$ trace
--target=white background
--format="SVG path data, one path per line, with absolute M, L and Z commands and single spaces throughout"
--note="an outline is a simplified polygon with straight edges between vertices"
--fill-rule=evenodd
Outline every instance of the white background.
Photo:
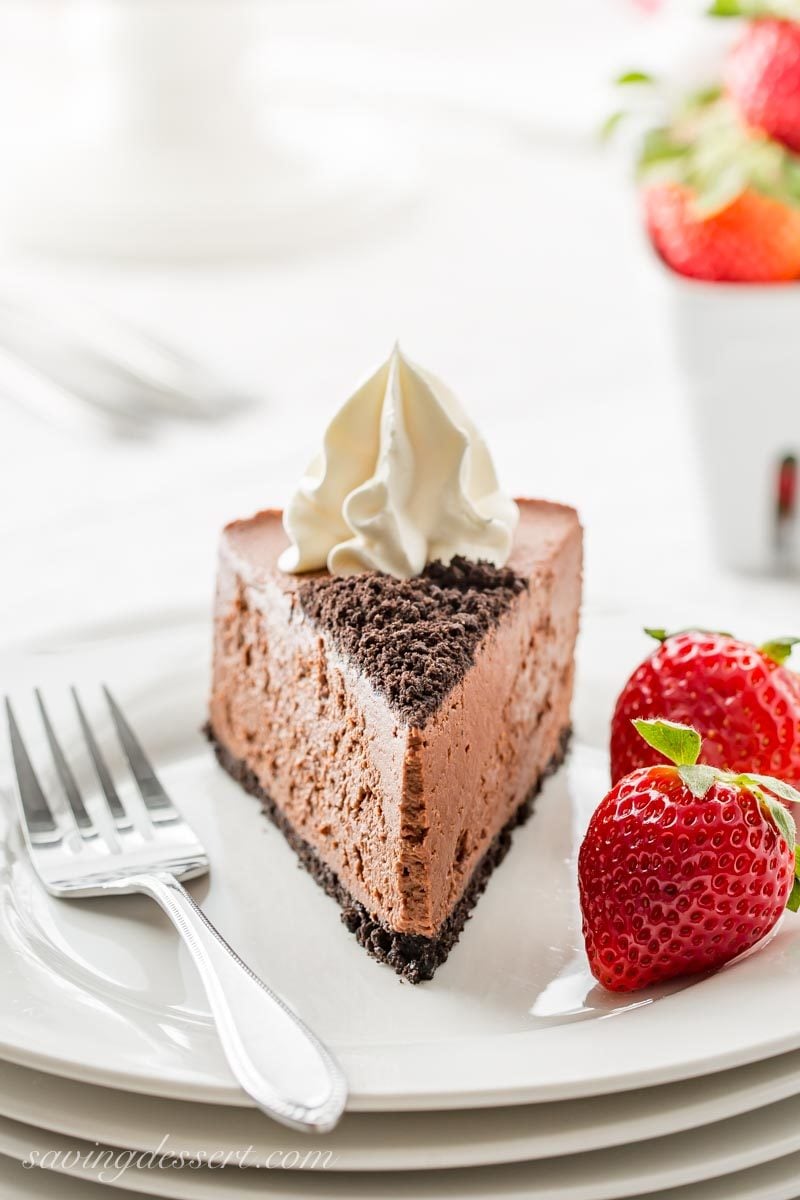
M 642 240 L 627 159 L 600 149 L 594 133 L 611 101 L 605 83 L 620 68 L 659 61 L 702 44 L 680 5 L 652 20 L 626 3 L 365 3 L 264 3 L 265 37 L 257 48 L 266 103 L 283 106 L 307 101 L 371 119 L 383 160 L 394 160 L 409 183 L 411 199 L 343 237 L 309 236 L 307 250 L 180 265 L 20 257 L 8 227 L 1 288 L 32 287 L 69 305 L 85 294 L 195 353 L 258 400 L 248 413 L 222 424 L 161 426 L 140 442 L 56 430 L 22 406 L 13 383 L 0 376 L 0 613 L 3 642 L 23 647 L 54 631 L 114 625 L 131 613 L 194 612 L 211 607 L 217 530 L 225 520 L 283 501 L 318 440 L 325 420 L 398 338 L 409 355 L 444 378 L 461 396 L 488 439 L 508 490 L 575 503 L 587 531 L 587 632 L 594 612 L 619 613 L 622 658 L 632 661 L 645 650 L 635 631 L 643 623 L 731 625 L 757 640 L 785 632 L 797 608 L 797 585 L 739 579 L 716 568 L 705 522 L 703 448 L 694 441 L 668 321 L 668 280 Z M 16 159 L 45 161 L 69 120 L 94 127 L 105 112 L 96 33 L 115 4 L 4 4 L 0 44 L 5 160 L 0 196 L 14 199 Z

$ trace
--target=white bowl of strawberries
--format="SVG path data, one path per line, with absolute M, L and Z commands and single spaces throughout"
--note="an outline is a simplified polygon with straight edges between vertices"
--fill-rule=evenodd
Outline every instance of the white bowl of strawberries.
M 693 410 L 718 552 L 725 563 L 739 570 L 791 574 L 800 573 L 800 387 L 800 134 L 800 0 L 783 0 L 773 16 L 764 0 L 715 0 L 713 15 L 742 18 L 742 27 L 726 55 L 721 82 L 688 99 L 668 123 L 645 134 L 638 164 L 645 225 L 655 251 L 666 269 L 679 362 Z

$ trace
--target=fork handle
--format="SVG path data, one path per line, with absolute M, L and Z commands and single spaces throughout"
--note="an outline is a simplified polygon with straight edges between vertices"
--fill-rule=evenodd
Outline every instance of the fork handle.
M 126 890 L 138 890 L 152 897 L 169 916 L 187 946 L 201 976 L 227 1060 L 239 1084 L 260 1109 L 279 1122 L 296 1129 L 325 1132 L 334 1127 L 343 1111 L 348 1091 L 344 1075 L 332 1055 L 287 1004 L 259 979 L 221 936 L 179 881 L 172 875 L 158 873 L 128 878 Z

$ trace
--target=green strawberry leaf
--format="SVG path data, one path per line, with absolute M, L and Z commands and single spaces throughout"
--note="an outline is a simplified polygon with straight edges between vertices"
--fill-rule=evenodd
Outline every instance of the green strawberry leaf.
M 651 85 L 655 83 L 655 79 L 649 74 L 640 70 L 630 70 L 619 75 L 614 81 L 617 86 L 626 86 L 634 84 L 646 84 Z
M 713 0 L 710 6 L 706 11 L 707 15 L 724 18 L 739 17 L 754 19 L 769 17 L 792 20 L 800 20 L 800 3 L 796 0 Z
M 701 738 L 699 733 L 689 726 L 664 720 L 652 720 L 634 719 L 632 723 L 640 735 L 649 745 L 678 766 L 693 766 L 697 761 L 701 746 Z
M 738 0 L 714 0 L 706 11 L 708 16 L 728 18 L 735 17 L 739 17 L 743 15 L 742 7 Z
M 746 783 L 750 782 L 765 789 L 786 802 L 800 805 L 800 791 L 784 781 L 768 776 L 758 774 L 746 773 L 737 778 Z
M 692 794 L 698 799 L 703 799 L 714 782 L 718 780 L 720 776 L 718 771 L 710 766 L 702 765 L 679 766 L 678 773 L 681 779 Z
M 644 633 L 662 643 L 669 638 L 688 633 L 695 633 L 706 634 L 725 637 L 733 637 L 733 634 L 727 631 L 717 630 L 712 630 L 702 627 L 693 626 L 671 631 L 661 628 L 644 627 Z
M 730 102 L 722 97 L 701 105 L 685 105 L 674 113 L 670 126 L 654 128 L 644 136 L 639 156 L 638 175 L 645 185 L 677 184 L 693 193 L 696 218 L 710 217 L 729 205 L 745 190 L 752 189 L 790 207 L 800 208 L 800 157 L 781 143 L 753 133 L 742 123 Z M 800 0 L 781 0 L 782 8 L 792 6 L 796 19 L 800 21 Z
M 747 173 L 742 164 L 737 162 L 728 162 L 723 167 L 718 165 L 708 173 L 709 177 L 701 181 L 696 186 L 692 206 L 692 210 L 699 219 L 706 219 L 722 211 L 729 206 L 747 189 L 748 183 Z
M 600 128 L 599 133 L 600 139 L 603 141 L 609 140 L 620 124 L 629 114 L 623 110 L 619 110 L 612 113 L 605 119 Z
M 792 890 L 788 899 L 786 907 L 793 912 L 797 912 L 800 908 L 800 846 L 795 846 L 795 876 Z
M 769 795 L 761 793 L 760 799 L 768 814 L 789 846 L 795 846 L 796 830 L 794 819 L 782 802 Z
M 719 100 L 724 95 L 723 88 L 718 84 L 712 84 L 698 89 L 686 97 L 686 104 L 688 109 L 701 109 Z
M 638 168 L 640 174 L 648 171 L 652 168 L 670 164 L 686 158 L 690 153 L 690 147 L 676 137 L 669 128 L 653 128 L 645 133 L 639 155 Z M 686 172 L 676 168 L 675 173 L 680 180 Z
M 791 654 L 794 647 L 800 643 L 800 638 L 794 637 L 781 637 L 769 641 L 759 647 L 761 653 L 775 662 L 779 665 L 783 665 L 787 661 Z
M 658 628 L 644 627 L 644 633 L 648 636 L 654 639 L 660 643 L 663 643 L 667 638 L 669 636 L 666 629 L 662 628 Z

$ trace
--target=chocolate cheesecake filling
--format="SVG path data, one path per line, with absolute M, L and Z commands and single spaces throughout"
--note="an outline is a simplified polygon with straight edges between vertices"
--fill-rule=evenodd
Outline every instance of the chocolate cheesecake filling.
M 342 904 L 346 924 L 369 950 L 414 982 L 429 977 L 455 941 L 490 872 L 508 848 L 509 831 L 526 811 L 543 777 L 561 758 L 569 724 L 581 579 L 581 530 L 574 510 L 541 501 L 520 501 L 520 523 L 507 569 L 457 559 L 447 566 L 436 562 L 410 581 L 373 573 L 347 577 L 286 575 L 276 565 L 286 542 L 279 512 L 269 511 L 227 527 L 223 535 L 218 576 L 210 730 L 221 764 L 261 802 L 317 881 Z
M 309 619 L 330 636 L 334 645 L 356 665 L 408 725 L 422 728 L 473 664 L 478 646 L 520 592 L 528 587 L 527 581 L 508 568 L 501 569 L 485 562 L 473 562 L 459 556 L 446 565 L 436 561 L 427 565 L 422 575 L 405 581 L 373 572 L 348 577 L 316 576 L 301 583 L 298 589 L 299 602 Z
M 534 801 L 547 777 L 557 770 L 564 758 L 569 743 L 570 728 L 563 729 L 556 752 L 530 790 L 525 800 L 493 840 L 476 867 L 458 903 L 435 937 L 399 932 L 382 923 L 351 895 L 336 874 L 300 836 L 260 784 L 257 777 L 244 761 L 234 759 L 215 737 L 212 727 L 207 723 L 205 730 L 221 766 L 248 792 L 261 801 L 263 812 L 280 830 L 304 867 L 319 886 L 340 905 L 342 922 L 373 958 L 393 968 L 397 974 L 413 984 L 429 981 L 458 941 L 472 910 L 485 889 L 493 872 L 510 850 L 514 830 L 526 822 L 533 812 Z

